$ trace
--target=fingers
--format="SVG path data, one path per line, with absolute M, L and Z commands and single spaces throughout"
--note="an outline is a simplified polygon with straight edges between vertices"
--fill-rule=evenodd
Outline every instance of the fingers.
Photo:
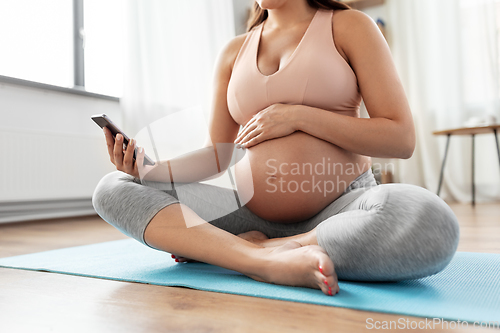
M 135 138 L 130 140 L 124 152 L 123 147 L 124 138 L 121 134 L 117 134 L 115 139 L 109 130 L 105 128 L 104 131 L 106 138 L 107 144 L 111 162 L 115 165 L 117 170 L 124 172 L 133 176 L 137 178 L 140 176 L 138 167 L 134 160 L 134 150 L 137 146 Z M 141 157 L 139 153 L 138 155 L 141 159 L 140 162 L 142 166 L 144 158 L 144 149 Z
M 249 148 L 248 143 L 253 139 L 259 135 L 263 134 L 263 130 L 264 129 L 255 127 L 254 129 L 248 132 L 246 136 L 245 136 L 240 140 L 239 144 L 243 145 L 245 148 Z
M 123 168 L 123 137 L 121 134 L 117 134 L 114 146 L 113 154 L 114 158 L 114 164 L 116 165 L 117 169 L 121 171 Z
M 115 164 L 114 159 L 114 155 L 113 151 L 115 143 L 115 141 L 110 131 L 105 127 L 103 129 L 106 140 L 107 148 L 111 163 Z
M 138 147 L 136 157 L 136 161 L 134 169 L 134 173 L 136 173 L 141 179 L 144 178 L 145 175 L 143 174 L 144 166 L 144 161 L 145 151 L 142 147 Z M 135 144 L 135 139 L 134 142 Z
M 135 162 L 133 158 L 134 150 L 134 149 L 136 145 L 136 141 L 133 139 L 131 139 L 128 144 L 125 153 L 123 160 L 123 170 L 125 173 L 132 174 L 135 168 Z
M 260 143 L 267 140 L 265 135 L 261 132 L 254 137 L 249 140 L 246 137 L 243 143 L 245 148 L 247 148 L 247 149 Z M 250 139 L 250 136 L 249 137 Z M 247 140 L 249 141 L 246 141 Z
M 237 139 L 233 142 L 237 144 L 239 143 L 241 144 L 243 139 L 253 130 L 257 127 L 256 118 L 252 118 L 245 126 L 241 132 L 239 133 Z

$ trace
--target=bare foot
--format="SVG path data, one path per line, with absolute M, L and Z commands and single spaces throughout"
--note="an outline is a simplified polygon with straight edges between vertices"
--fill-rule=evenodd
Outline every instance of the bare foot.
M 334 269 L 334 265 L 324 249 L 317 245 L 302 246 L 301 244 L 295 241 L 288 241 L 284 244 L 279 246 L 262 248 L 263 253 L 263 257 L 257 270 L 258 274 L 246 274 L 250 277 L 258 281 L 282 285 L 296 286 L 320 289 L 327 295 L 332 296 L 339 292 L 338 280 Z M 253 239 L 263 239 L 264 234 L 260 235 L 256 231 L 243 234 L 243 238 L 248 240 L 252 237 L 257 237 Z M 176 262 L 199 262 L 188 258 L 172 255 Z
M 321 289 L 325 294 L 331 296 L 338 293 L 339 289 L 337 276 L 335 272 L 333 263 L 325 251 L 321 247 L 316 245 L 302 246 L 298 242 L 290 241 L 283 245 L 269 249 L 268 255 L 263 259 L 265 263 L 257 275 L 248 275 L 252 278 L 259 281 L 283 285 L 306 287 L 317 289 Z

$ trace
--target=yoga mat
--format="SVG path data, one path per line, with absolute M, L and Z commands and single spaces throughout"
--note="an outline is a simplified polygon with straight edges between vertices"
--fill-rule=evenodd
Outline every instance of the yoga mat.
M 458 252 L 448 267 L 439 274 L 421 279 L 392 283 L 380 283 L 340 282 L 340 293 L 332 297 L 324 295 L 321 291 L 307 288 L 274 285 L 255 281 L 237 272 L 202 263 L 179 264 L 170 259 L 170 254 L 152 249 L 132 239 L 127 239 L 4 258 L 0 258 L 0 266 L 4 267 L 53 272 L 123 281 L 130 281 L 158 285 L 187 287 L 202 290 L 339 307 L 420 317 L 435 318 L 451 321 L 485 322 L 500 321 L 500 254 Z

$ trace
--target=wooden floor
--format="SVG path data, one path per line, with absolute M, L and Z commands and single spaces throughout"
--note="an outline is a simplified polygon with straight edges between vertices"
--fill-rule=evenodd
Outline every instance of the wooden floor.
M 422 319 L 409 317 L 290 302 L 193 290 L 184 288 L 158 286 L 81 277 L 51 273 L 0 268 L 0 332 L 164 332 L 168 331 L 193 332 L 348 332 L 367 331 L 366 322 L 368 318 L 380 321 L 396 321 L 400 318 L 418 321 Z M 79 218 L 0 225 L 0 257 L 11 256 L 67 247 L 121 239 L 126 237 L 97 217 L 92 216 Z M 452 205 L 461 225 L 460 251 L 500 253 L 500 204 L 494 205 L 477 205 L 475 209 L 468 205 Z

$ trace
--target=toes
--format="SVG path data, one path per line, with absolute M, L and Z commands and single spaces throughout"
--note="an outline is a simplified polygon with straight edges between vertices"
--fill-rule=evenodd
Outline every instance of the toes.
M 335 294 L 339 292 L 338 278 L 336 272 L 334 271 L 332 275 L 325 278 L 327 279 L 328 284 L 331 288 L 332 293 Z
M 316 277 L 319 282 L 321 290 L 326 294 L 332 296 L 339 292 L 338 279 L 334 267 L 333 263 L 327 255 L 323 256 L 320 256 L 316 273 Z
M 324 255 L 319 256 L 318 260 L 317 269 L 325 276 L 329 276 L 336 275 L 333 262 L 332 262 L 330 258 L 326 254 Z
M 175 260 L 175 262 L 189 262 L 190 259 L 184 257 L 178 256 L 174 254 L 171 254 L 171 258 Z
M 338 284 L 333 276 L 328 277 L 319 272 L 316 272 L 316 277 L 317 283 L 322 291 L 327 295 L 332 296 L 338 293 L 339 289 Z
M 336 292 L 337 294 L 340 290 L 340 287 L 339 287 L 337 274 L 334 271 L 334 275 L 332 276 L 334 284 L 336 287 Z

